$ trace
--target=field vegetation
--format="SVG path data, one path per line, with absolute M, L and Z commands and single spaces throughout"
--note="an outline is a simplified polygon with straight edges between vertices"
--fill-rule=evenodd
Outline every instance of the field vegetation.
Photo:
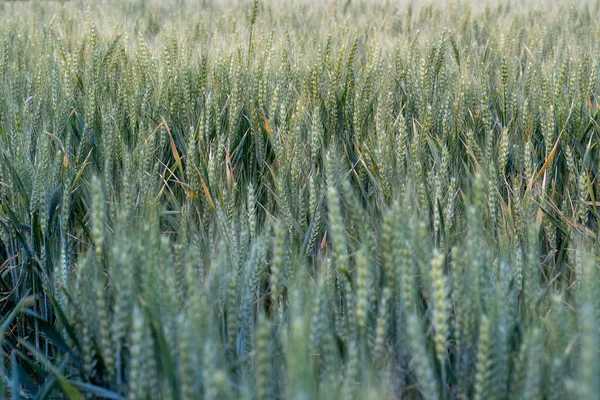
M 518 1 L 410 3 L 378 0 L 212 1 L 88 1 L 0 2 L 0 399 L 156 399 L 597 399 L 600 388 L 599 166 L 600 2 L 545 1 L 522 5 Z

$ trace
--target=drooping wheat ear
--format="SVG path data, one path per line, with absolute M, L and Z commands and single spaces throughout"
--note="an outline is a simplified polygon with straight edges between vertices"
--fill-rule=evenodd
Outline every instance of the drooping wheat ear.
M 335 187 L 329 186 L 327 190 L 327 203 L 329 214 L 329 228 L 331 231 L 330 235 L 333 243 L 333 258 L 337 271 L 346 271 L 348 268 L 348 252 L 346 242 L 345 228 L 341 211 L 341 206 L 338 192 Z
M 263 399 L 267 399 L 272 396 L 271 385 L 271 348 L 272 344 L 270 340 L 271 332 L 271 326 L 270 321 L 265 315 L 261 314 L 258 319 L 256 331 L 255 358 L 255 370 L 256 390 L 257 398 Z
M 588 85 L 587 90 L 587 97 L 590 101 L 591 102 L 594 97 L 595 90 L 597 77 L 597 62 L 594 62 L 592 65 L 589 77 Z
M 510 147 L 510 140 L 508 128 L 504 128 L 502 131 L 500 150 L 500 155 L 499 153 L 500 158 L 499 163 L 500 172 L 502 176 L 505 176 L 506 172 L 507 165 Z
M 447 236 L 451 230 L 454 221 L 457 195 L 458 189 L 458 185 L 456 177 L 452 177 L 450 180 L 450 184 L 447 192 L 447 196 L 444 209 L 444 219 L 446 231 Z M 444 238 L 444 236 L 441 237 Z
M 204 345 L 203 369 L 202 371 L 204 394 L 206 399 L 215 400 L 222 398 L 231 398 L 231 394 L 227 374 L 216 364 L 219 360 L 217 356 L 216 345 L 210 338 Z
M 514 369 L 511 375 L 510 388 L 510 394 L 511 398 L 516 398 L 521 395 L 527 369 L 527 360 L 528 352 L 527 341 L 523 341 L 520 346 L 517 357 L 515 361 Z
M 421 327 L 421 323 L 417 315 L 411 312 L 407 318 L 407 330 L 409 343 L 411 351 L 411 368 L 414 372 L 416 378 L 423 398 L 430 400 L 437 400 L 439 397 L 437 383 L 423 339 L 424 335 Z
M 134 279 L 133 264 L 130 256 L 131 248 L 129 243 L 125 242 L 120 249 L 115 248 L 111 249 L 112 259 L 116 261 L 117 268 L 111 268 L 110 274 L 113 281 L 114 289 L 113 319 L 111 327 L 112 331 L 113 348 L 117 359 L 119 359 L 122 350 L 125 344 L 125 335 L 128 330 L 131 317 L 132 294 L 134 285 Z
M 105 218 L 103 193 L 100 180 L 95 175 L 92 179 L 92 210 L 91 214 L 92 230 L 92 239 L 96 254 L 101 258 L 103 254 L 104 234 L 104 222 Z
M 406 177 L 402 176 L 405 174 L 406 168 L 407 146 L 408 142 L 406 128 L 406 123 L 402 113 L 400 113 L 396 122 L 397 130 L 395 145 L 396 151 L 396 158 L 397 174 L 402 183 Z
M 477 162 L 481 162 L 482 159 L 483 161 L 483 155 L 479 146 L 475 138 L 474 134 L 472 130 L 468 130 L 466 133 L 467 144 L 468 144 L 470 150 L 475 158 Z
M 571 177 L 576 177 L 577 175 L 576 167 L 575 166 L 573 153 L 569 144 L 565 144 L 563 148 L 564 152 L 564 155 L 568 172 Z
M 327 315 L 325 311 L 327 302 L 326 289 L 324 283 L 324 279 L 320 278 L 315 296 L 313 300 L 314 302 L 312 309 L 312 316 L 309 340 L 309 349 L 311 357 L 315 357 L 316 359 L 322 340 L 322 334 L 326 328 L 325 324 L 327 321 Z
M 496 191 L 498 187 L 494 182 L 490 179 L 486 188 L 487 192 L 488 208 L 491 226 L 495 227 L 496 223 L 497 211 L 497 195 Z
M 516 246 L 515 259 L 515 278 L 517 294 L 520 295 L 523 289 L 523 273 L 524 263 L 522 253 L 521 244 L 517 242 Z
M 446 284 L 446 279 L 443 272 L 444 255 L 438 252 L 435 252 L 431 261 L 431 275 L 433 290 L 433 315 L 432 320 L 434 331 L 434 338 L 436 354 L 442 365 L 444 365 L 446 355 L 448 330 L 448 315 L 447 317 L 448 303 L 447 298 L 448 292 Z
M 597 324 L 597 314 L 591 302 L 587 302 L 582 305 L 578 319 L 581 330 L 580 346 L 581 356 L 581 362 L 578 368 L 577 382 L 572 385 L 571 391 L 577 398 L 586 399 L 592 399 L 597 391 L 598 383 L 597 378 L 600 367 L 595 351 L 598 347 Z
M 256 197 L 254 185 L 251 183 L 249 183 L 248 188 L 247 208 L 248 220 L 248 227 L 251 240 L 255 238 L 256 232 Z
M 271 292 L 272 308 L 273 306 L 274 311 L 278 311 L 278 303 L 281 292 L 280 283 L 284 259 L 285 245 L 285 230 L 282 224 L 280 223 L 275 226 L 275 236 L 273 244 L 273 258 L 271 266 L 271 273 L 269 279 L 269 284 Z
M 235 354 L 236 352 L 236 346 L 238 335 L 239 314 L 238 305 L 239 304 L 238 297 L 238 276 L 237 271 L 233 270 L 229 276 L 229 284 L 227 300 L 227 329 L 228 339 L 227 344 L 230 350 Z
M 587 214 L 587 199 L 589 198 L 588 181 L 587 174 L 584 168 L 578 178 L 578 192 L 579 196 L 577 210 L 576 215 L 576 219 L 582 223 L 586 224 Z
M 530 140 L 527 140 L 524 147 L 524 161 L 525 173 L 524 180 L 527 185 L 530 180 L 534 178 L 533 174 L 534 170 L 533 160 L 535 159 L 533 149 Z
M 506 121 L 507 115 L 506 117 L 507 107 L 507 103 L 508 81 L 508 66 L 507 62 L 506 57 L 503 57 L 501 61 L 501 78 L 503 94 L 504 117 Z
M 356 256 L 356 269 L 357 273 L 356 280 L 356 318 L 359 329 L 363 332 L 365 331 L 367 322 L 367 314 L 369 306 L 369 288 L 371 281 L 369 263 L 367 254 L 367 250 L 363 247 L 358 252 Z
M 543 348 L 542 333 L 540 328 L 535 327 L 526 337 L 529 342 L 528 345 L 529 350 L 526 375 L 523 393 L 523 398 L 540 398 L 542 393 L 541 382 L 542 384 L 542 375 L 540 369 L 543 356 Z
M 95 376 L 95 368 L 97 364 L 97 360 L 95 356 L 96 352 L 95 349 L 92 335 L 89 328 L 87 324 L 82 327 L 81 337 L 82 353 L 83 368 L 87 377 L 92 378 Z M 131 350 L 131 364 L 134 369 L 134 348 L 132 344 Z M 132 342 L 133 344 L 133 336 L 132 338 Z M 131 373 L 133 374 L 133 370 Z
M 396 292 L 398 277 L 398 266 L 396 258 L 396 251 L 395 247 L 396 235 L 394 224 L 395 222 L 394 209 L 398 209 L 399 207 L 398 203 L 395 203 L 389 211 L 384 215 L 382 236 L 381 241 L 381 255 L 384 278 L 384 280 L 394 295 Z
M 311 173 L 309 180 L 309 209 L 311 217 L 311 231 L 306 251 L 307 251 L 307 255 L 311 253 L 316 242 L 318 234 L 319 234 L 321 218 L 321 208 L 319 203 L 318 194 L 317 182 Z
M 475 382 L 474 395 L 474 399 L 483 399 L 489 386 L 492 363 L 490 345 L 491 347 L 490 326 L 488 318 L 483 314 L 480 321 L 479 338 L 477 349 L 477 358 Z
M 190 400 L 194 398 L 194 394 L 198 392 L 197 384 L 199 380 L 197 374 L 196 366 L 199 362 L 197 357 L 199 352 L 195 342 L 195 333 L 191 328 L 191 320 L 181 314 L 178 321 L 179 329 L 179 335 L 178 339 L 181 368 L 181 391 L 182 399 L 186 400 Z
M 313 111 L 312 118 L 311 133 L 310 152 L 311 160 L 313 168 L 317 168 L 321 143 L 323 139 L 322 124 L 321 124 L 319 108 L 315 107 Z
M 136 305 L 133 310 L 132 317 L 132 332 L 130 348 L 130 357 L 128 392 L 128 400 L 134 400 L 143 396 L 144 387 L 143 382 L 143 371 L 144 367 L 142 362 L 143 354 L 142 350 L 144 333 L 144 316 L 142 310 Z
M 96 282 L 95 288 L 96 300 L 97 317 L 99 321 L 101 334 L 100 335 L 101 353 L 106 369 L 111 376 L 114 376 L 115 372 L 115 360 L 111 337 L 111 328 L 112 320 L 109 305 L 105 296 L 105 291 L 102 282 Z
M 376 336 L 374 350 L 373 352 L 375 359 L 379 360 L 383 358 L 385 342 L 387 338 L 388 331 L 390 302 L 392 298 L 392 291 L 389 287 L 385 287 L 382 292 L 382 296 L 376 323 Z
M 356 341 L 352 338 L 349 343 L 348 354 L 348 360 L 345 367 L 344 380 L 344 385 L 342 390 L 344 399 L 352 399 L 356 398 L 355 393 L 358 375 L 359 363 L 359 357 L 357 345 Z
M 70 272 L 71 268 L 68 262 L 68 251 L 66 241 L 65 232 L 61 235 L 60 258 L 60 262 L 56 265 L 55 269 L 56 283 L 55 292 L 58 300 L 63 307 L 66 306 L 65 300 L 64 290 L 68 287 L 69 283 Z
M 408 312 L 412 311 L 415 304 L 414 293 L 414 280 L 413 251 L 407 239 L 402 240 L 400 235 L 396 235 L 394 250 L 394 259 L 398 266 L 399 274 L 398 274 L 400 298 L 401 298 L 404 309 Z M 404 222 L 400 212 L 395 212 L 395 218 L 396 224 L 401 224 Z
M 556 82 L 554 95 L 554 99 L 559 99 L 564 83 L 565 83 L 568 66 L 569 60 L 564 58 L 558 78 Z

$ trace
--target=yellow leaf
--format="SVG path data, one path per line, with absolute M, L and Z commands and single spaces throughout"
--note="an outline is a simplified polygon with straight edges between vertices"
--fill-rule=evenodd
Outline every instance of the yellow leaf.
M 209 202 L 209 203 L 213 209 L 214 210 L 216 210 L 216 207 L 213 200 L 209 190 L 206 184 L 205 183 L 204 179 L 201 174 L 200 176 L 200 180 L 206 197 Z
M 272 129 L 268 120 L 263 110 L 261 110 L 262 115 L 264 122 L 264 127 L 266 131 L 270 138 L 271 140 L 273 136 L 273 134 Z
M 170 139 L 171 150 L 176 161 L 176 165 L 180 172 L 182 177 L 184 175 L 180 156 L 175 145 L 173 137 L 167 124 L 163 117 L 161 116 L 162 121 L 166 129 Z

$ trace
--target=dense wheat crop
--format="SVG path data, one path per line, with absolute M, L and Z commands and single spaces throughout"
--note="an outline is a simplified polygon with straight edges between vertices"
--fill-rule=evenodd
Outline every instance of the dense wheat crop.
M 600 2 L 545 1 L 527 5 L 516 2 L 411 4 L 381 0 L 211 1 L 75 1 L 0 2 L 0 400 L 25 398 L 194 399 L 597 399 L 600 392 L 600 282 L 598 245 L 600 140 Z

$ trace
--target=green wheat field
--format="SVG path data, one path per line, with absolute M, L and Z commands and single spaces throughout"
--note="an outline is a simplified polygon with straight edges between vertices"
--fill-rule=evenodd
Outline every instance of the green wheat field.
M 252 0 L 90 0 L 48 1 L 0 1 L 0 400 L 15 399 L 289 399 L 456 400 L 479 399 L 600 399 L 600 1 L 539 0 L 523 5 L 520 1 Z

